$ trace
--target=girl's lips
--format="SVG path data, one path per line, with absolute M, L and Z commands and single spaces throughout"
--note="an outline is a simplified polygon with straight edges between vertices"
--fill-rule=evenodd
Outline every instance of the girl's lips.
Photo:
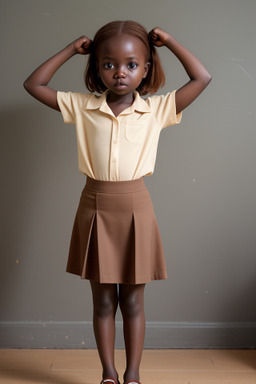
M 126 84 L 121 82 L 118 82 L 113 85 L 117 88 L 124 88 L 128 86 Z

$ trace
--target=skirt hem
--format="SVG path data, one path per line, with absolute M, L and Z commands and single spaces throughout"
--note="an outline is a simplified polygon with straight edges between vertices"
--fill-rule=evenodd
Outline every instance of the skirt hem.
M 78 272 L 69 270 L 66 270 L 67 273 L 77 276 L 81 278 L 81 280 L 95 281 L 101 284 L 129 284 L 134 285 L 150 283 L 150 282 L 160 280 L 164 280 L 168 279 L 167 275 L 164 271 L 163 274 L 161 274 L 155 275 L 150 277 L 146 277 L 142 276 L 142 277 L 137 276 L 136 280 L 134 282 L 128 281 L 121 281 L 116 279 L 111 276 L 102 276 L 100 280 L 98 279 L 86 277 L 82 275 Z

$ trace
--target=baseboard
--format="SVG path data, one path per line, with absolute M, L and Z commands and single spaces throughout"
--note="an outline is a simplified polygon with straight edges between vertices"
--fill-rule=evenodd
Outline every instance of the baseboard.
M 197 323 L 179 322 L 175 323 L 167 322 L 148 322 L 147 327 L 145 341 L 145 348 L 173 349 L 176 348 L 224 348 L 228 349 L 239 348 L 251 349 L 256 347 L 256 323 Z M 94 339 L 92 322 L 0 322 L 0 348 L 47 348 L 66 349 L 70 348 L 79 349 L 92 349 L 96 348 Z M 116 336 L 116 348 L 123 348 L 122 323 L 118 321 Z

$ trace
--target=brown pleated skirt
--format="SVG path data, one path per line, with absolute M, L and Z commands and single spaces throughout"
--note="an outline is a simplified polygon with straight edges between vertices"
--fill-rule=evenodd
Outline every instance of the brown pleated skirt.
M 105 181 L 95 180 L 87 177 L 87 181 L 82 193 L 75 219 L 71 239 L 67 268 L 67 272 L 78 275 L 83 279 L 87 279 L 103 283 L 140 284 L 155 280 L 167 278 L 166 267 L 162 243 L 157 222 L 149 193 L 142 178 L 129 181 Z

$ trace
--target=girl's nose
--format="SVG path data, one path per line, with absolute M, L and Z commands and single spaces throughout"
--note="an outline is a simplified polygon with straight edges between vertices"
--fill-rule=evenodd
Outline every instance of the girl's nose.
M 122 68 L 118 68 L 117 71 L 116 71 L 114 76 L 116 77 L 114 78 L 125 78 L 126 76 L 125 72 Z

